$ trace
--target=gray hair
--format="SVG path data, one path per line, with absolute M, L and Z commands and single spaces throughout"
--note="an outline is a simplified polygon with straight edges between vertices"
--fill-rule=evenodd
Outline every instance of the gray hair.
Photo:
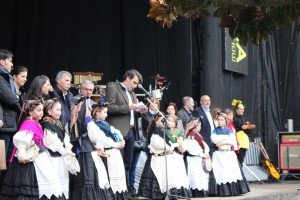
M 70 72 L 66 71 L 59 71 L 56 76 L 55 80 L 57 83 L 57 81 L 62 79 L 66 76 L 70 77 L 72 80 L 72 76 Z
M 82 88 L 86 86 L 91 85 L 94 87 L 94 83 L 92 81 L 88 80 L 84 80 L 81 84 L 80 88 Z
M 185 105 L 193 99 L 192 97 L 186 96 L 182 98 L 182 104 Z

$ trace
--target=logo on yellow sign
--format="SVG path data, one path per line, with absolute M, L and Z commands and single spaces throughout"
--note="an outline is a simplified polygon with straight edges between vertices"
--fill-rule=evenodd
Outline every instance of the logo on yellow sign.
M 231 54 L 232 62 L 237 63 L 238 63 L 244 59 L 245 59 L 247 55 L 246 53 L 240 45 L 239 40 L 240 39 L 236 38 L 232 41 L 231 46 Z

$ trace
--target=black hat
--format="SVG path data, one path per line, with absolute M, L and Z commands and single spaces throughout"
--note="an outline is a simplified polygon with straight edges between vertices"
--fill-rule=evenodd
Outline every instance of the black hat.
M 107 107 L 109 104 L 106 102 L 99 102 L 97 103 L 92 105 L 92 108 L 94 108 L 101 107 L 99 108 L 103 107 Z

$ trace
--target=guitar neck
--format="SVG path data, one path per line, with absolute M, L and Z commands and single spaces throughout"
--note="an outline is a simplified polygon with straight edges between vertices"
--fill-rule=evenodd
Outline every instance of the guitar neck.
M 270 160 L 269 156 L 262 143 L 260 143 L 257 145 L 258 147 L 261 151 L 261 152 L 263 155 L 265 159 Z

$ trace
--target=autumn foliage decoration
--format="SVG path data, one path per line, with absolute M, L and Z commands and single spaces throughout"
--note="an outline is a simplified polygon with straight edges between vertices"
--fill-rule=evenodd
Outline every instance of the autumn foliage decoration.
M 300 2 L 295 0 L 150 0 L 151 7 L 147 16 L 154 19 L 164 27 L 166 26 L 170 28 L 180 15 L 181 16 L 189 19 L 206 18 L 210 16 L 220 18 L 220 26 L 229 29 L 229 33 L 232 38 L 238 37 L 241 43 L 245 45 L 249 41 L 255 44 L 260 44 L 268 39 L 268 36 L 272 34 L 276 30 L 281 27 L 288 27 L 298 19 L 300 18 Z

